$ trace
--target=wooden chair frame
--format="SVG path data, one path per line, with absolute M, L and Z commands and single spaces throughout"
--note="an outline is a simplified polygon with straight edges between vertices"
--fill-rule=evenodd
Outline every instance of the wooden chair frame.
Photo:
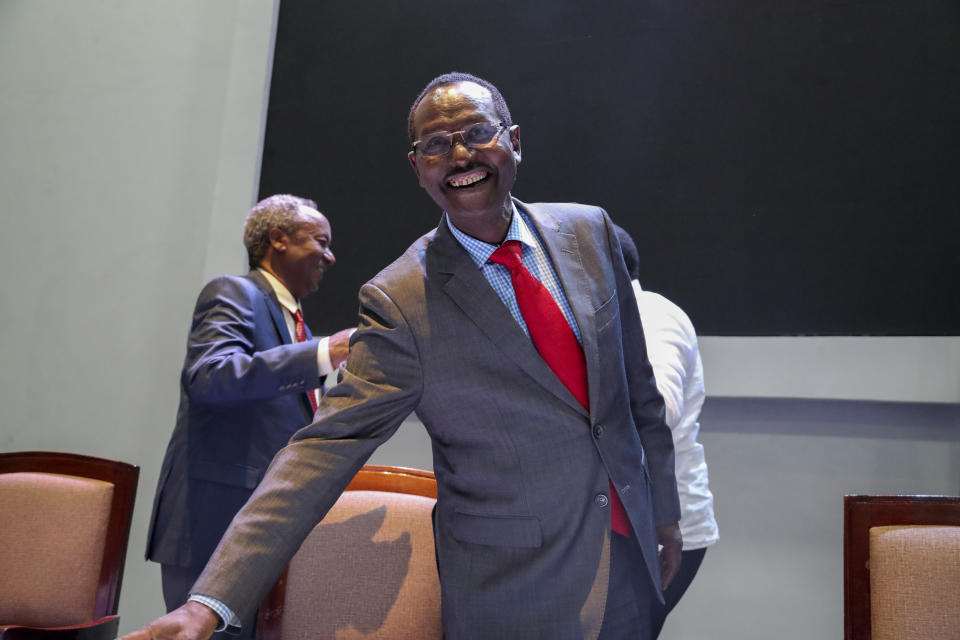
M 5 640 L 113 640 L 118 636 L 119 615 L 111 615 L 97 619 L 93 622 L 84 624 L 49 628 L 41 628 L 17 626 L 8 627 L 0 631 L 0 639 Z
M 436 499 L 437 495 L 436 479 L 433 472 L 417 469 L 389 466 L 366 465 L 359 470 L 345 491 L 367 490 L 416 495 Z M 286 591 L 287 568 L 274 585 L 261 605 L 258 612 L 256 637 L 262 640 L 279 640 L 281 631 L 280 627 Z
M 127 463 L 73 453 L 29 451 L 24 452 L 0 453 L 0 473 L 28 472 L 60 474 L 95 479 L 111 483 L 114 487 L 94 610 L 94 619 L 101 625 L 111 625 L 115 635 L 117 623 L 115 619 L 117 613 L 127 548 L 139 475 L 139 467 Z M 61 638 L 85 638 L 84 624 L 55 630 L 43 630 Z M 3 632 L 3 638 L 33 638 L 41 631 L 24 627 L 10 627 Z
M 960 525 L 960 497 L 944 496 L 885 496 L 847 495 L 844 499 L 844 640 L 871 640 L 871 628 L 869 556 L 869 531 L 871 527 L 905 525 Z

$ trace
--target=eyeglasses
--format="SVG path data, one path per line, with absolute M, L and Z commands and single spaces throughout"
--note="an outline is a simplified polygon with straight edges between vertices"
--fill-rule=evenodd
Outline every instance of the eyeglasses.
M 424 157 L 430 158 L 446 155 L 452 149 L 454 136 L 459 135 L 466 146 L 472 149 L 483 148 L 489 146 L 495 142 L 506 126 L 503 122 L 480 122 L 468 126 L 459 131 L 449 132 L 439 132 L 431 134 L 413 143 L 412 150 L 419 153 Z

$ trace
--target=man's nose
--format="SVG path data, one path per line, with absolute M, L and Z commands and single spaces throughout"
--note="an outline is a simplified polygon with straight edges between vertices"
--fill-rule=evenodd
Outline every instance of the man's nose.
M 458 132 L 451 141 L 452 147 L 449 153 L 451 157 L 455 162 L 468 160 L 472 157 L 473 151 L 466 143 L 461 133 Z
M 332 250 L 328 248 L 325 251 L 323 255 L 324 260 L 331 266 L 335 264 L 336 260 L 335 256 Z

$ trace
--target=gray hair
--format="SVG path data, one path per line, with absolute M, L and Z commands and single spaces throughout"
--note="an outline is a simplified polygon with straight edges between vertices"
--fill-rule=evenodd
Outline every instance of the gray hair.
M 253 206 L 246 219 L 243 232 L 243 241 L 248 253 L 248 262 L 251 267 L 258 267 L 266 255 L 270 242 L 269 233 L 272 228 L 277 228 L 288 234 L 294 234 L 303 220 L 298 211 L 302 205 L 317 210 L 317 204 L 312 200 L 288 194 L 276 194 L 262 200 Z

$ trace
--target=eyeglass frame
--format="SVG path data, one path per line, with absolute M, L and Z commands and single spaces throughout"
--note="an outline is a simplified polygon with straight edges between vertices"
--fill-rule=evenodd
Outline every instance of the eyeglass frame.
M 440 158 L 450 153 L 454 147 L 454 136 L 459 136 L 464 146 L 471 149 L 486 148 L 493 145 L 506 130 L 513 126 L 502 121 L 492 122 L 481 121 L 470 124 L 460 130 L 443 133 L 437 132 L 432 133 L 427 137 L 438 136 L 442 136 L 450 139 L 450 146 L 444 153 L 430 156 L 419 154 L 423 158 Z M 486 124 L 495 125 L 498 130 L 489 141 L 475 145 L 468 143 L 463 135 L 466 130 L 481 124 Z M 418 145 L 425 140 L 421 138 L 412 143 L 411 148 L 411 153 L 416 154 Z

